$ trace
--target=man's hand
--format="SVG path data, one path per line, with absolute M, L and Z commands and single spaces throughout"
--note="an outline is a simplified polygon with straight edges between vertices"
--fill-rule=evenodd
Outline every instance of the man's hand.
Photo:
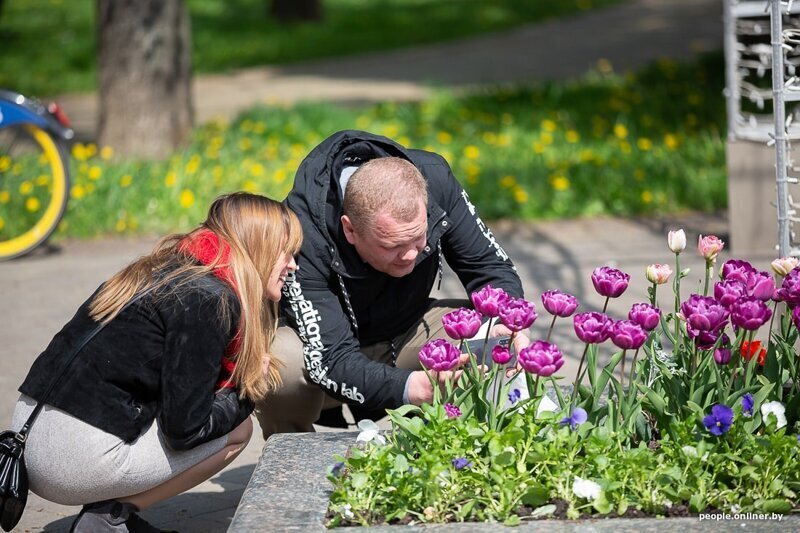
M 420 405 L 433 402 L 434 392 L 430 380 L 423 370 L 412 372 L 409 378 L 408 385 L 408 394 L 409 402 L 415 405 Z M 430 375 L 437 380 L 441 390 L 444 391 L 445 383 L 449 381 L 455 382 L 459 379 L 463 371 L 459 369 L 455 370 L 438 372 L 433 371 L 429 371 Z M 461 354 L 457 368 L 463 365 L 469 361 L 469 354 Z

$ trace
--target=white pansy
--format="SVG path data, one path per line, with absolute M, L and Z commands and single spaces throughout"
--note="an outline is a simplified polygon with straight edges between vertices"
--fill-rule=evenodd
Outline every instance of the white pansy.
M 777 427 L 778 429 L 786 426 L 787 422 L 785 415 L 785 407 L 780 401 L 772 401 L 761 405 L 760 409 L 765 425 L 769 419 L 768 415 L 770 414 L 774 415 L 777 421 Z
M 341 509 L 342 515 L 346 518 L 353 518 L 354 514 L 351 509 L 351 505 L 349 504 L 344 504 Z
M 683 452 L 688 456 L 691 457 L 698 457 L 698 453 L 695 447 L 688 445 L 682 447 Z
M 572 488 L 573 493 L 578 497 L 592 500 L 596 500 L 601 495 L 601 489 L 600 485 L 592 481 L 575 476 Z
M 359 420 L 358 427 L 361 431 L 357 437 L 356 442 L 371 442 L 373 440 L 382 445 L 386 444 L 386 440 L 379 432 L 379 428 L 375 422 L 369 419 Z

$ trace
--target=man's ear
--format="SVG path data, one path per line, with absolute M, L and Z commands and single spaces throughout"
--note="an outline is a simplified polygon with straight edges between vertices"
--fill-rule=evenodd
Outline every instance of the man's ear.
M 340 221 L 341 219 L 342 226 L 346 240 L 352 245 L 354 245 L 356 240 L 354 228 L 352 222 L 347 215 L 342 215 Z

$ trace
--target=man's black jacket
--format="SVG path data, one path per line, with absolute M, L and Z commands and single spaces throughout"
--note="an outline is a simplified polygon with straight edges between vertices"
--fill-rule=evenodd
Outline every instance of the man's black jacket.
M 370 408 L 395 408 L 402 404 L 405 384 L 411 371 L 368 360 L 360 351 L 360 346 L 389 340 L 405 331 L 423 316 L 430 303 L 430 293 L 440 268 L 442 254 L 469 294 L 489 284 L 502 288 L 514 296 L 521 297 L 523 292 L 520 280 L 511 261 L 480 218 L 443 157 L 430 152 L 406 149 L 387 138 L 360 131 L 341 131 L 326 139 L 307 156 L 298 169 L 293 188 L 285 202 L 300 217 L 305 239 L 298 260 L 299 271 L 287 280 L 281 302 L 282 311 L 290 326 L 298 332 L 304 344 L 304 361 L 309 378 L 339 400 L 361 403 Z M 375 270 L 363 261 L 345 238 L 341 228 L 342 200 L 339 178 L 344 167 L 357 166 L 368 160 L 388 156 L 400 157 L 413 162 L 428 182 L 427 244 L 411 274 L 397 279 Z

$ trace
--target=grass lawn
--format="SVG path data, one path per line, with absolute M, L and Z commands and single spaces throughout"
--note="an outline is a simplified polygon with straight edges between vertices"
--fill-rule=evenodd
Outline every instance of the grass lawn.
M 189 228 L 202 220 L 212 199 L 225 192 L 249 189 L 282 200 L 290 189 L 298 164 L 317 143 L 337 130 L 355 128 L 386 135 L 407 146 L 429 149 L 444 155 L 485 219 L 508 217 L 527 219 L 588 216 L 678 213 L 689 210 L 712 211 L 726 207 L 724 72 L 722 54 L 714 54 L 685 65 L 662 60 L 637 73 L 596 72 L 574 81 L 544 84 L 532 88 L 494 90 L 464 98 L 445 93 L 422 103 L 374 105 L 358 109 L 321 104 L 254 108 L 230 123 L 212 122 L 196 129 L 189 146 L 164 162 L 117 161 L 111 148 L 77 144 L 73 149 L 73 184 L 68 212 L 60 230 L 60 235 L 87 236 L 112 233 L 151 234 Z M 0 204 L 0 217 L 15 216 Z M 36 190 L 35 176 L 25 190 Z
M 193 55 L 195 72 L 202 73 L 256 65 L 284 63 L 442 41 L 499 30 L 621 2 L 616 0 L 323 0 L 325 19 L 320 23 L 280 24 L 266 16 L 268 0 L 187 0 L 192 20 Z M 96 84 L 95 7 L 95 0 L 6 0 L 0 18 L 0 86 L 26 94 L 41 96 L 94 89 Z

